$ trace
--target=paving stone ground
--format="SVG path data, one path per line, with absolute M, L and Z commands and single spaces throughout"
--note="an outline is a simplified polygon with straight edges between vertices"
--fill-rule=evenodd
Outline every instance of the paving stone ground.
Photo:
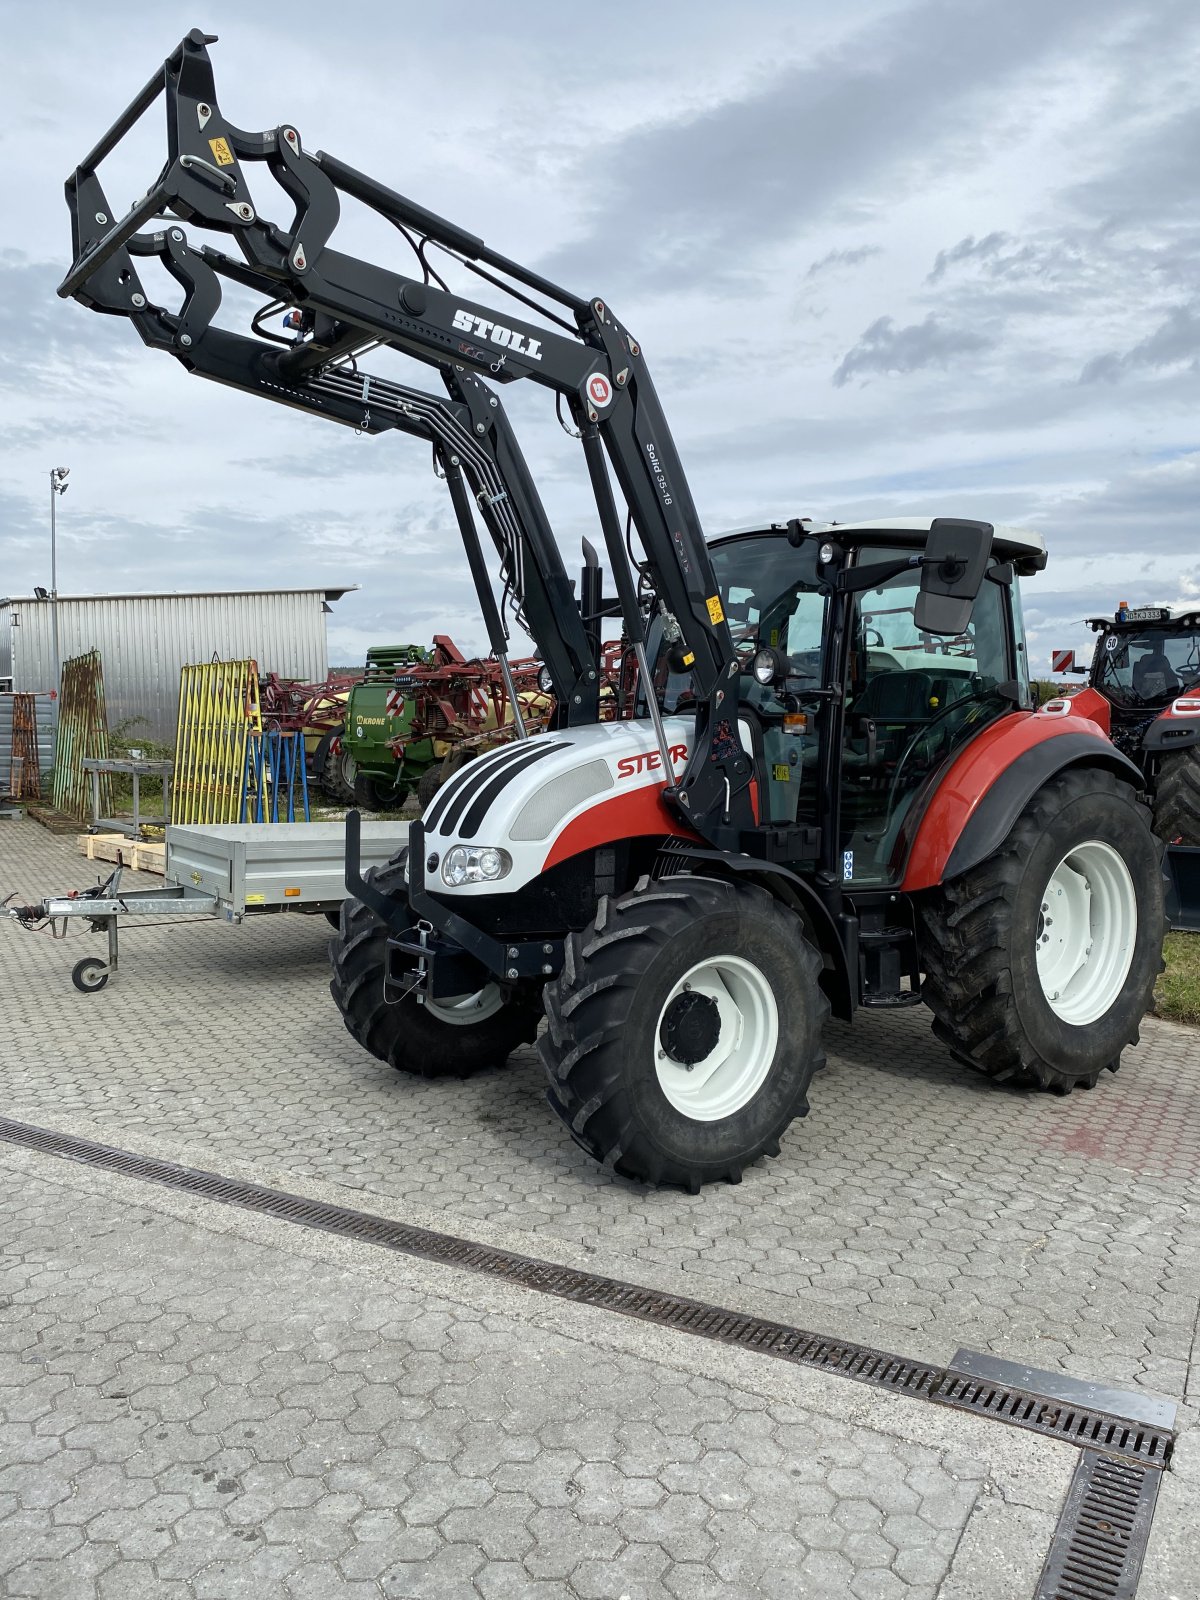
M 562 1595 L 954 1595 L 1030 1594 L 1074 1457 L 1066 1447 L 655 1331 L 373 1253 L 45 1158 L 0 1148 L 0 1244 L 8 1306 L 0 1305 L 0 1594 Z M 326 991 L 323 920 L 283 918 L 137 931 L 124 940 L 121 984 L 86 998 L 70 988 L 69 966 L 100 940 L 55 941 L 0 925 L 0 1081 L 5 1115 L 352 1204 L 938 1361 L 964 1346 L 1181 1401 L 1185 1432 L 1164 1489 L 1140 1596 L 1200 1595 L 1200 1479 L 1193 1439 L 1200 1247 L 1193 1202 L 1200 1153 L 1200 1035 L 1152 1020 L 1117 1076 L 1067 1100 L 994 1088 L 946 1057 L 921 1010 L 828 1028 L 829 1065 L 779 1157 L 698 1198 L 626 1184 L 592 1166 L 549 1112 L 531 1053 L 470 1081 L 414 1083 L 373 1062 L 346 1034 Z M 89 865 L 34 824 L 0 822 L 0 892 L 23 900 L 89 881 Z M 921 1515 L 927 1482 L 945 1526 Z M 88 1494 L 119 1497 L 80 1519 Z

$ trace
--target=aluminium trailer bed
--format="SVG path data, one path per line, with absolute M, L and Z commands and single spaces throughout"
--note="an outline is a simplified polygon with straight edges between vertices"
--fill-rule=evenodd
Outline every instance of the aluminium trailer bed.
M 164 884 L 157 888 L 123 891 L 121 862 L 106 880 L 89 889 L 45 898 L 32 905 L 11 908 L 10 914 L 28 928 L 49 926 L 56 937 L 65 937 L 72 922 L 84 918 L 93 932 L 107 936 L 107 958 L 84 956 L 72 969 L 72 982 L 83 993 L 97 992 L 116 978 L 119 968 L 119 929 L 179 919 L 215 919 L 237 924 L 247 916 L 273 913 L 334 914 L 348 894 L 345 885 L 345 823 L 316 823 L 182 825 L 167 827 Z M 388 821 L 362 824 L 363 865 L 383 865 L 406 844 L 408 823 Z

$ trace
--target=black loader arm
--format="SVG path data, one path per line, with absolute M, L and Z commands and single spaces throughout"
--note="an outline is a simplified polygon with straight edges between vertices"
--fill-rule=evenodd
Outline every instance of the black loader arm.
M 208 36 L 195 29 L 182 42 L 66 182 L 75 259 L 58 292 L 102 313 L 129 316 L 145 343 L 174 355 L 189 371 L 371 433 L 399 429 L 430 441 L 451 493 L 493 648 L 505 663 L 506 626 L 492 595 L 474 521 L 478 511 L 501 558 L 506 594 L 543 655 L 570 721 L 596 720 L 598 687 L 595 659 L 551 529 L 511 427 L 491 386 L 527 378 L 565 397 L 580 438 L 629 639 L 647 676 L 643 632 L 652 605 L 677 626 L 692 669 L 698 710 L 693 755 L 667 794 L 702 836 L 727 849 L 755 825 L 750 803 L 751 764 L 737 737 L 736 656 L 687 480 L 639 345 L 600 299 L 585 300 L 489 249 L 482 240 L 324 152 L 308 154 L 294 125 L 252 134 L 226 121 L 217 103 Z M 162 93 L 167 106 L 167 160 L 145 196 L 115 220 L 96 169 Z M 394 224 L 417 253 L 423 276 L 411 277 L 336 250 L 330 241 L 341 214 L 341 194 L 354 197 Z M 540 322 L 492 310 L 454 293 L 425 257 L 432 247 L 538 313 Z M 383 345 L 438 369 L 446 399 L 360 371 L 358 357 Z M 224 279 L 264 297 L 248 336 L 216 325 Z M 261 215 L 246 173 L 264 166 L 291 207 L 286 226 Z M 137 267 L 154 256 L 183 290 L 176 310 L 151 304 Z M 646 556 L 637 585 L 629 563 L 613 477 Z M 297 335 L 291 341 L 263 329 L 263 316 L 288 310 Z M 648 696 L 668 775 L 673 771 L 653 696 Z M 222 237 L 194 247 L 181 224 Z

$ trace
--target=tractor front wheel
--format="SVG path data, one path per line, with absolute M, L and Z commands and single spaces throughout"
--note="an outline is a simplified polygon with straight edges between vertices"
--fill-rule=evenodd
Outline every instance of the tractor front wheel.
M 1193 847 L 1200 846 L 1200 747 L 1194 747 L 1163 757 L 1158 772 L 1154 806 L 1155 832 L 1167 843 Z
M 371 910 L 360 901 L 348 898 L 342 903 L 339 933 L 329 944 L 332 975 L 330 990 L 350 1034 L 368 1051 L 397 1070 L 426 1078 L 467 1075 L 484 1068 L 502 1065 L 517 1046 L 534 1041 L 541 1013 L 536 997 L 489 982 L 477 992 L 437 1001 L 424 1000 L 414 988 L 395 1001 L 384 997 L 384 978 L 387 966 L 387 930 Z M 368 871 L 367 877 L 386 892 L 404 893 L 405 849 L 385 867 Z
M 1057 775 L 1033 797 L 996 853 L 977 867 L 926 895 L 919 907 L 920 951 L 925 977 L 923 996 L 935 1014 L 933 1029 L 955 1056 L 998 1080 L 1027 1081 L 1061 1093 L 1095 1084 L 1102 1070 L 1117 1071 L 1124 1047 L 1136 1043 L 1159 970 L 1165 923 L 1160 848 L 1151 830 L 1149 812 L 1128 787 L 1106 771 L 1078 770 Z
M 765 1154 L 778 1155 L 780 1138 L 793 1120 L 806 1114 L 808 1083 L 821 1062 L 820 1038 L 829 1005 L 817 982 L 822 962 L 795 917 L 759 887 L 697 877 L 681 876 L 641 884 L 633 893 L 603 899 L 592 925 L 567 939 L 563 971 L 543 992 L 549 1031 L 538 1041 L 552 1105 L 582 1149 L 621 1176 L 698 1191 L 706 1181 L 740 1181 L 743 1168 Z

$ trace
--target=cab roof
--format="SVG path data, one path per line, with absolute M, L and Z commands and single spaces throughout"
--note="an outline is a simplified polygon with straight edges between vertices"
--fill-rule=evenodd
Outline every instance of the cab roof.
M 804 521 L 807 533 L 818 536 L 827 535 L 861 546 L 894 545 L 918 547 L 924 543 L 936 518 L 927 516 L 867 520 L 847 523 Z M 993 550 L 1002 560 L 1012 560 L 1023 574 L 1039 571 L 1046 565 L 1047 554 L 1044 538 L 1035 531 L 1005 524 L 994 524 Z M 774 523 L 769 525 L 732 530 L 718 537 L 727 538 L 735 534 L 766 533 L 786 530 L 787 523 Z
M 1119 627 L 1140 631 L 1150 628 L 1170 629 L 1184 622 L 1200 627 L 1200 602 L 1187 605 L 1153 605 L 1144 607 L 1130 606 L 1130 616 L 1118 622 L 1115 611 L 1103 616 L 1084 618 L 1087 625 L 1097 631 Z M 1133 612 L 1151 610 L 1166 614 L 1156 617 L 1134 617 Z

